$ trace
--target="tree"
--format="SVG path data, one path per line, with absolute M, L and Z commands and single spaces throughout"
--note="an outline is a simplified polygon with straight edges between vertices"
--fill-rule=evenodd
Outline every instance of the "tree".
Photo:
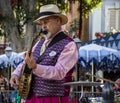
M 57 4 L 60 8 L 62 10 L 67 11 L 69 6 L 67 1 L 65 0 L 0 0 L 0 35 L 6 35 L 4 36 L 8 38 L 8 40 L 6 40 L 11 42 L 11 45 L 14 51 L 18 52 L 23 51 L 29 49 L 32 40 L 34 36 L 38 34 L 38 31 L 35 24 L 33 22 L 37 16 L 38 15 L 40 6 L 45 5 L 43 4 L 48 4 L 52 3 Z M 82 3 L 85 6 L 80 6 L 86 8 L 87 5 L 89 9 L 84 9 L 82 8 L 83 11 L 81 11 L 85 13 L 83 14 L 88 14 L 86 13 L 91 9 L 90 7 L 91 3 L 95 2 L 96 0 L 79 0 L 80 2 L 83 1 L 90 1 L 88 6 L 87 2 L 86 4 Z M 76 0 L 67 0 L 71 3 Z M 93 3 L 92 5 L 92 9 L 95 5 Z M 99 1 L 101 1 L 102 0 L 97 0 Z M 79 10 L 81 10 L 80 8 Z M 85 12 L 86 10 L 87 12 Z
M 103 0 L 68 0 L 70 4 L 74 3 L 75 1 L 79 1 L 79 5 L 78 9 L 79 13 L 79 39 L 82 32 L 82 24 L 83 18 L 88 18 L 89 16 L 89 12 L 92 12 L 94 8 L 96 8 L 100 7 L 101 4 Z
M 28 18 L 28 17 L 30 17 L 25 15 L 29 15 L 33 13 L 33 11 L 35 11 L 36 7 L 35 9 L 36 5 L 35 4 L 36 0 L 29 0 L 29 2 L 26 1 L 28 0 L 23 0 L 21 3 L 21 0 L 15 1 L 17 3 L 14 5 L 12 5 L 10 0 L 0 0 L 0 9 L 2 13 L 2 17 L 3 19 L 1 21 L 1 26 L 4 31 L 4 35 L 6 35 L 7 36 L 9 41 L 11 42 L 13 49 L 13 50 L 20 51 L 21 51 L 21 48 L 22 50 L 25 43 L 26 47 L 28 47 L 28 42 L 29 44 L 32 39 L 33 33 L 33 32 L 35 28 L 34 24 L 33 26 L 32 18 Z M 25 35 L 25 37 L 23 40 L 21 37 L 23 32 L 21 30 L 23 27 L 22 23 L 23 24 L 26 26 L 26 31 L 27 31 Z M 24 2 L 24 5 L 21 5 L 22 2 Z M 24 19 L 24 21 L 20 21 L 23 19 Z M 23 18 L 26 17 L 27 17 L 27 18 Z
M 1 13 L 0 18 L 1 16 L 0 23 L 0 34 L 2 35 L 6 35 L 6 36 L 11 43 L 11 45 L 14 51 L 18 52 L 23 51 L 29 49 L 32 40 L 35 35 L 38 34 L 36 27 L 36 26 L 33 22 L 37 16 L 38 15 L 40 6 L 45 4 L 54 3 L 58 5 L 61 9 L 65 11 L 67 7 L 67 2 L 66 4 L 64 0 L 10 0 L 0 0 L 0 9 Z

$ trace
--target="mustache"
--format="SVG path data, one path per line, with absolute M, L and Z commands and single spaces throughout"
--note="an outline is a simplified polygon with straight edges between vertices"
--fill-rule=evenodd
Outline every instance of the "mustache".
M 44 29 L 40 29 L 40 33 L 42 33 L 46 35 L 47 33 L 48 35 L 48 30 Z

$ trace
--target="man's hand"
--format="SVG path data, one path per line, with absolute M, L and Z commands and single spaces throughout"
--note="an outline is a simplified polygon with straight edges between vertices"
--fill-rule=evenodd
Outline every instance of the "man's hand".
M 10 81 L 10 83 L 12 87 L 20 85 L 19 84 L 19 79 L 17 75 L 12 75 Z
M 30 57 L 28 52 L 26 52 L 24 56 L 24 59 L 27 64 L 29 67 L 29 68 L 34 69 L 38 66 L 37 65 L 35 61 L 32 53 L 31 52 Z

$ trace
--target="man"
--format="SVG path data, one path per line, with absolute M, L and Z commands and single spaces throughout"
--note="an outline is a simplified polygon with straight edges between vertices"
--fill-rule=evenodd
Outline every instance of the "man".
M 30 57 L 28 52 L 26 52 L 24 58 L 24 62 L 19 65 L 12 74 L 12 76 L 10 82 L 12 86 L 18 85 L 19 83 L 18 79 L 19 80 L 21 73 L 22 66 L 25 61 L 30 68 L 32 68 L 33 77 L 32 82 L 33 80 L 32 87 L 32 94 L 27 98 L 25 103 L 67 103 L 69 102 L 68 99 L 70 88 L 70 86 L 64 86 L 63 83 L 68 82 L 70 82 L 72 79 L 72 75 L 74 67 L 78 59 L 78 53 L 77 48 L 75 42 L 62 31 L 62 25 L 66 24 L 68 20 L 68 19 L 65 15 L 61 14 L 59 9 L 56 5 L 52 4 L 48 4 L 41 7 L 40 10 L 39 18 L 37 18 L 34 22 L 40 25 L 41 25 L 43 31 L 46 30 L 47 30 L 48 33 L 45 36 L 45 38 L 40 39 L 35 45 L 32 50 L 33 51 Z M 47 44 L 46 50 L 43 50 L 43 46 L 46 42 L 46 46 Z M 38 59 L 41 55 L 42 57 L 42 59 Z

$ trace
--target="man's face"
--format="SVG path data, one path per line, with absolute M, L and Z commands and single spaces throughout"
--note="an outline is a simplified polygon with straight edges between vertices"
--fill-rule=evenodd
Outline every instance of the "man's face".
M 56 17 L 48 17 L 40 20 L 40 24 L 43 30 L 44 30 L 44 29 L 48 31 L 48 33 L 51 33 L 49 34 L 54 35 L 58 30 L 61 26 L 61 23 L 60 18 Z

